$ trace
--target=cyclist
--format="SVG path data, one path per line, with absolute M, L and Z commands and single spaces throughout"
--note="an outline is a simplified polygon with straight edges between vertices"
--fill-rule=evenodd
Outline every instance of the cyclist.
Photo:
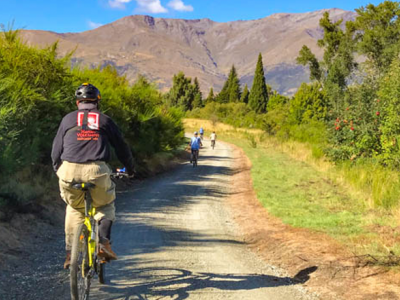
M 199 131 L 201 140 L 203 140 L 204 130 L 202 126 Z
M 65 225 L 66 259 L 64 263 L 64 269 L 68 268 L 70 264 L 73 237 L 77 227 L 84 221 L 84 191 L 72 189 L 71 182 L 90 182 L 95 184 L 94 188 L 90 191 L 96 211 L 95 219 L 99 222 L 99 231 L 100 247 L 98 255 L 109 260 L 117 259 L 116 255 L 111 248 L 110 237 L 112 224 L 115 220 L 115 183 L 110 179 L 111 169 L 106 163 L 110 158 L 110 144 L 114 148 L 118 158 L 124 165 L 129 176 L 133 178 L 134 168 L 132 155 L 130 149 L 123 139 L 119 129 L 112 119 L 99 111 L 100 92 L 96 87 L 85 82 L 75 92 L 76 103 L 78 110 L 71 112 L 63 118 L 53 142 L 53 146 L 51 155 L 54 169 L 59 177 L 59 184 L 61 197 L 67 204 L 66 210 Z
M 192 163 L 195 154 L 198 159 L 199 150 L 202 145 L 201 139 L 198 137 L 198 133 L 196 132 L 194 132 L 194 136 L 191 139 L 189 143 L 190 149 L 191 147 L 191 152 L 190 163 Z
M 213 132 L 210 136 L 211 143 L 211 147 L 215 148 L 213 147 L 215 147 L 216 137 L 217 137 L 215 131 L 213 131 Z

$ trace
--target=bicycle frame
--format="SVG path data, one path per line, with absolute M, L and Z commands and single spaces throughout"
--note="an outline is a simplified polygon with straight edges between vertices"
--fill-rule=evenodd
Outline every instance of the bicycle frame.
M 89 190 L 85 190 L 85 218 L 84 223 L 88 230 L 88 249 L 89 263 L 89 267 L 93 267 L 94 265 L 93 259 L 94 255 L 92 254 L 96 253 L 96 233 L 94 230 L 95 226 L 96 226 L 94 217 L 96 212 L 95 208 L 91 206 L 92 201 Z M 84 183 L 82 187 L 84 188 Z

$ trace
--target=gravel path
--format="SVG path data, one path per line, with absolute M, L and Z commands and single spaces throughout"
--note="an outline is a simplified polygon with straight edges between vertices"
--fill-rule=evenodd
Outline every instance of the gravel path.
M 279 300 L 302 299 L 316 299 L 299 285 L 297 285 L 280 270 L 264 262 L 251 252 L 241 240 L 240 230 L 232 221 L 229 211 L 224 203 L 229 194 L 234 161 L 231 148 L 225 144 L 219 143 L 213 151 L 206 140 L 206 147 L 200 151 L 199 167 L 193 168 L 187 163 L 170 172 L 151 180 L 147 180 L 135 186 L 134 190 L 120 193 L 117 203 L 118 220 L 113 229 L 113 247 L 120 259 L 107 266 L 108 284 L 102 286 L 94 282 L 91 299 L 207 299 L 258 299 Z M 66 272 L 56 273 L 61 262 L 49 261 L 44 270 L 32 270 L 40 261 L 45 261 L 42 256 L 53 255 L 54 259 L 63 260 L 56 254 L 63 248 L 60 237 L 51 239 L 47 248 L 53 253 L 41 253 L 38 257 L 38 263 L 31 262 L 29 268 L 21 267 L 15 270 L 13 277 L 0 276 L 0 281 L 7 280 L 14 282 L 7 286 L 0 284 L 0 290 L 7 288 L 0 299 L 69 299 L 68 276 Z M 21 283 L 21 287 L 16 288 L 16 282 Z

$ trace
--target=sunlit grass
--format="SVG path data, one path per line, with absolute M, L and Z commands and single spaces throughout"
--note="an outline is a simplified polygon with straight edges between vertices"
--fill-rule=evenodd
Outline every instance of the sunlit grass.
M 397 205 L 400 197 L 400 190 L 398 174 L 370 161 L 366 161 L 357 165 L 351 164 L 334 165 L 325 159 L 321 149 L 313 145 L 293 141 L 283 142 L 273 137 L 268 136 L 259 130 L 251 130 L 237 129 L 224 124 L 213 124 L 209 121 L 199 120 L 185 120 L 186 127 L 190 130 L 197 130 L 202 126 L 206 132 L 216 130 L 218 137 L 223 140 L 241 147 L 252 162 L 252 176 L 254 188 L 260 201 L 269 213 L 281 219 L 285 223 L 295 227 L 307 228 L 311 230 L 328 234 L 347 246 L 353 252 L 357 254 L 386 255 L 391 252 L 400 254 L 400 231 L 395 230 L 400 224 L 400 210 Z M 253 134 L 253 138 L 248 137 Z

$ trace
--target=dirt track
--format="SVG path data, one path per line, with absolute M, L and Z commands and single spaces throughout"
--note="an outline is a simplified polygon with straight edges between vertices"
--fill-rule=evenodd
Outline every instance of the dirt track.
M 208 148 L 209 143 L 205 142 L 206 146 L 200 153 L 199 167 L 193 168 L 186 162 L 173 171 L 136 185 L 133 190 L 120 193 L 117 201 L 118 221 L 113 228 L 113 247 L 119 256 L 119 260 L 107 266 L 108 285 L 99 286 L 96 282 L 92 289 L 92 299 L 253 299 L 317 299 L 295 283 L 284 272 L 266 263 L 253 254 L 244 243 L 238 227 L 232 220 L 226 201 L 232 191 L 232 174 L 234 170 L 233 150 L 226 144 L 218 143 L 215 150 Z M 14 275 L 12 284 L 3 286 L 6 290 L 4 299 L 69 299 L 68 276 L 66 272 L 59 272 L 53 261 L 50 267 L 43 271 L 39 270 L 33 285 L 33 276 L 27 276 L 28 272 L 20 271 L 25 278 L 19 289 L 16 284 L 21 278 L 18 274 Z M 41 253 L 38 258 L 48 257 L 63 247 L 58 239 L 50 240 L 47 249 L 52 253 Z M 14 297 L 16 289 L 19 295 Z M 40 264 L 41 258 L 36 265 Z

